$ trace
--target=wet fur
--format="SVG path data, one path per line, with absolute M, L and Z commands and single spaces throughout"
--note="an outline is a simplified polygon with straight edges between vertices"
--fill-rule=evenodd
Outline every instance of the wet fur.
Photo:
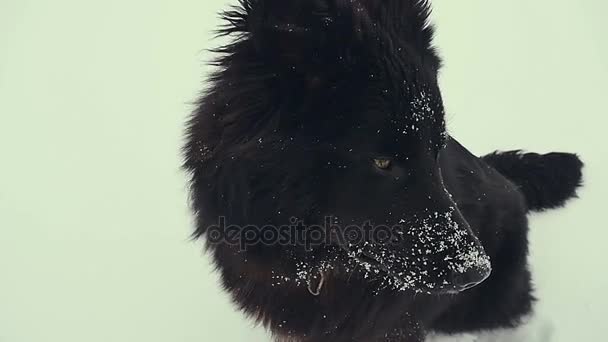
M 369 121 L 368 134 L 385 126 L 369 118 L 383 116 L 399 99 L 387 107 L 378 84 L 387 85 L 389 100 L 399 86 L 391 75 L 409 75 L 407 68 L 416 67 L 416 75 L 440 104 L 440 94 L 435 81 L 441 64 L 431 44 L 433 28 L 427 24 L 429 7 L 426 1 L 337 1 L 327 8 L 324 1 L 298 1 L 288 2 L 243 0 L 237 8 L 225 14 L 226 25 L 220 33 L 235 36 L 234 43 L 219 49 L 218 72 L 210 78 L 210 87 L 201 98 L 189 124 L 185 149 L 185 168 L 191 173 L 192 205 L 196 219 L 196 237 L 203 237 L 220 216 L 228 217 L 235 224 L 285 223 L 292 215 L 313 222 L 340 200 L 359 206 L 349 188 L 360 186 L 357 191 L 373 193 L 373 188 L 365 189 L 370 179 L 340 173 L 334 169 L 335 155 L 308 150 L 311 143 L 351 146 L 356 150 L 366 150 L 368 142 L 366 136 L 353 135 L 350 123 Z M 242 252 L 229 245 L 208 243 L 207 248 L 221 276 L 223 286 L 243 312 L 270 329 L 277 340 L 304 342 L 333 341 L 422 341 L 430 330 L 450 333 L 515 326 L 531 309 L 533 297 L 528 268 L 527 212 L 562 206 L 581 183 L 581 164 L 576 156 L 568 154 L 539 155 L 516 152 L 496 153 L 480 158 L 471 154 L 453 138 L 448 138 L 441 150 L 438 164 L 446 188 L 490 257 L 493 271 L 489 279 L 477 287 L 457 295 L 431 296 L 377 288 L 373 281 L 336 274 L 329 278 L 319 296 L 313 296 L 305 285 L 292 283 L 275 286 L 276 275 L 295 273 L 294 265 L 285 260 L 293 258 L 309 261 L 310 255 L 298 248 L 256 246 Z M 275 28 L 292 23 L 296 30 L 326 13 L 341 15 L 329 32 L 321 26 L 307 29 L 307 34 L 293 36 Z M 290 7 L 319 8 L 314 15 L 292 16 Z M 372 62 L 382 83 L 371 82 L 365 69 Z M 327 257 L 337 251 L 329 248 L 313 252 L 317 258 Z M 380 202 L 366 199 L 365 206 L 382 211 Z M 345 11 L 349 2 L 361 6 L 365 11 Z M 440 135 L 440 128 L 427 126 L 429 137 Z M 392 55 L 402 52 L 404 48 L 404 58 L 392 59 Z M 316 35 L 315 43 L 311 43 L 309 33 Z M 358 110 L 366 103 L 366 111 Z

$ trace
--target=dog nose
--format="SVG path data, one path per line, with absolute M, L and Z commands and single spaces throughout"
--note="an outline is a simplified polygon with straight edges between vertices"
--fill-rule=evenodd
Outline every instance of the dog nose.
M 473 267 L 463 272 L 455 272 L 452 277 L 452 285 L 455 291 L 460 292 L 470 289 L 480 284 L 488 278 L 490 274 L 490 269 L 486 268 Z

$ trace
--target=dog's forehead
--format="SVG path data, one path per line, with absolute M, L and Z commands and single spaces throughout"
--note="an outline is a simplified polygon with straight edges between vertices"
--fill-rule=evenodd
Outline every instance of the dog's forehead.
M 359 137 L 358 143 L 362 145 L 393 146 L 397 148 L 402 145 L 418 145 L 422 143 L 431 142 L 431 136 L 444 134 L 444 112 L 440 94 L 436 87 L 419 81 L 412 77 L 404 78 L 373 79 L 379 75 L 370 75 L 370 86 L 365 89 L 366 93 L 358 99 L 353 107 L 355 111 L 350 129 L 354 137 Z

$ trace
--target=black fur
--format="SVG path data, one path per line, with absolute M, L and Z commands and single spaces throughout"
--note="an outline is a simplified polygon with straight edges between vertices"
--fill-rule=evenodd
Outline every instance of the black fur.
M 203 94 L 188 126 L 184 166 L 191 174 L 191 197 L 196 219 L 195 237 L 206 237 L 207 247 L 221 275 L 223 285 L 241 310 L 270 329 L 278 340 L 304 342 L 333 341 L 423 341 L 427 331 L 458 332 L 514 326 L 531 310 L 533 299 L 527 262 L 527 211 L 561 206 L 581 183 L 581 163 L 574 155 L 558 154 L 541 155 L 510 152 L 477 158 L 445 132 L 443 105 L 436 77 L 441 64 L 431 44 L 433 29 L 427 22 L 430 9 L 426 0 L 242 0 L 239 6 L 223 15 L 227 23 L 219 33 L 234 36 L 234 43 L 217 50 L 219 71 L 211 77 L 209 89 Z M 380 243 L 366 239 L 360 246 L 341 238 L 308 247 L 299 243 L 263 243 L 241 246 L 212 236 L 220 218 L 237 227 L 236 238 L 262 241 L 268 225 L 281 226 L 295 218 L 304 223 L 290 234 L 309 234 L 313 226 L 326 223 L 327 216 L 340 233 L 346 225 L 370 222 L 375 232 L 381 225 L 396 226 L 401 239 Z M 249 231 L 247 225 L 264 228 Z

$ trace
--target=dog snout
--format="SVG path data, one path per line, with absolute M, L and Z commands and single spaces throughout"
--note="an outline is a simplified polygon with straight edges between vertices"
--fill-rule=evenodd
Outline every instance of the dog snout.
M 490 268 L 486 267 L 473 267 L 468 269 L 463 272 L 453 272 L 452 275 L 452 281 L 451 281 L 454 292 L 460 292 L 468 290 L 475 287 L 485 281 L 489 276 L 491 272 Z

